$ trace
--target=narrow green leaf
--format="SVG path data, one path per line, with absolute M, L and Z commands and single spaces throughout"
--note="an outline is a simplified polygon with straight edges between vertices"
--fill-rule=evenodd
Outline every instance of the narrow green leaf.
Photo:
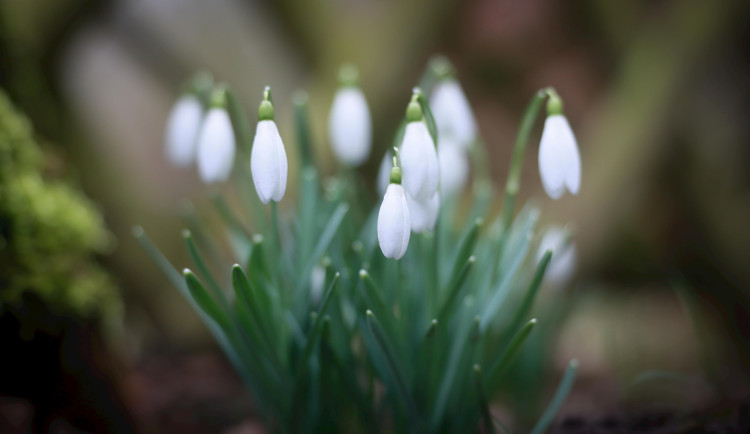
M 483 224 L 483 220 L 479 218 L 474 221 L 474 222 L 467 230 L 462 237 L 456 250 L 456 255 L 453 261 L 451 276 L 455 276 L 459 275 L 461 270 L 465 265 L 467 261 L 472 254 L 474 250 L 478 237 L 479 230 Z
M 557 389 L 552 399 L 534 428 L 530 434 L 541 434 L 545 433 L 554 420 L 555 416 L 566 399 L 574 383 L 579 364 L 576 359 L 572 359 L 569 364 Z
M 526 340 L 537 322 L 537 319 L 530 319 L 516 334 L 510 342 L 503 353 L 491 366 L 486 378 L 486 383 L 491 394 L 496 390 L 505 371 L 518 353 L 522 345 Z
M 366 310 L 366 316 L 368 325 L 374 336 L 379 350 L 385 357 L 390 372 L 400 395 L 405 404 L 408 409 L 413 420 L 417 418 L 417 408 L 407 384 L 406 378 L 401 368 L 401 363 L 395 355 L 391 346 L 377 319 L 371 310 Z
M 198 270 L 208 283 L 209 287 L 220 304 L 226 311 L 229 307 L 229 303 L 223 290 L 216 280 L 214 278 L 203 259 L 199 251 L 189 230 L 183 230 L 183 237 L 190 257 L 196 265 Z
M 439 321 L 444 322 L 453 310 L 455 310 L 456 305 L 456 301 L 465 281 L 476 261 L 474 256 L 470 256 L 466 261 L 461 270 L 452 277 L 447 289 L 448 289 L 448 293 L 438 313 L 437 318 Z
M 538 265 L 524 297 L 521 303 L 516 310 L 516 314 L 510 325 L 510 330 L 515 330 L 519 327 L 529 314 L 542 283 L 546 269 L 550 263 L 552 252 L 547 250 Z
M 481 416 L 482 422 L 482 434 L 494 434 L 494 426 L 490 412 L 487 399 L 482 384 L 482 372 L 480 364 L 474 364 L 473 371 L 474 375 L 473 380 L 477 401 Z
M 329 220 L 318 241 L 302 272 L 298 277 L 298 283 L 294 293 L 299 295 L 303 288 L 308 284 L 310 274 L 313 268 L 323 255 L 328 248 L 333 238 L 336 234 L 341 223 L 349 208 L 348 204 L 342 202 L 336 209 Z
M 311 356 L 315 341 L 320 334 L 322 325 L 322 315 L 325 311 L 330 301 L 333 291 L 341 274 L 337 272 L 327 290 L 321 303 L 320 309 L 317 313 L 310 332 L 307 337 L 301 356 L 297 365 L 296 374 L 296 378 L 301 378 L 303 372 Z
M 278 361 L 279 356 L 276 351 L 271 331 L 273 325 L 268 315 L 271 311 L 272 307 L 266 304 L 267 300 L 258 296 L 258 291 L 252 288 L 252 284 L 238 264 L 235 264 L 232 269 L 232 278 L 233 286 L 238 302 L 244 305 L 249 312 L 250 316 L 251 326 L 255 327 L 268 350 Z
M 176 287 L 186 299 L 191 300 L 186 286 L 183 277 L 163 255 L 155 245 L 150 240 L 141 226 L 136 226 L 132 228 L 132 235 L 147 255 L 163 273 L 174 287 Z
M 217 303 L 206 290 L 204 286 L 191 270 L 185 268 L 183 275 L 190 294 L 198 306 L 224 330 L 230 330 L 231 326 L 231 322 L 227 314 Z

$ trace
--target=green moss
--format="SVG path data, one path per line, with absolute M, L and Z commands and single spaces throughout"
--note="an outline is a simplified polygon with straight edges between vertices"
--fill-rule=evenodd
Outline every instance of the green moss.
M 120 299 L 110 279 L 95 261 L 94 255 L 105 247 L 109 237 L 99 212 L 81 192 L 60 181 L 46 178 L 42 172 L 44 156 L 34 141 L 32 129 L 27 120 L 14 110 L 6 96 L 0 92 L 0 265 L 0 307 L 21 304 L 25 293 L 32 293 L 48 304 L 52 310 L 85 318 L 97 316 L 110 318 L 120 312 Z

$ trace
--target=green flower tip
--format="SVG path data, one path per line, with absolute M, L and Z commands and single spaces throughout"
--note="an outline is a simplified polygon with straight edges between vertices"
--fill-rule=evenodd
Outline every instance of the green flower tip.
M 443 55 L 436 55 L 431 59 L 430 63 L 430 67 L 435 75 L 440 79 L 446 79 L 450 78 L 454 76 L 454 70 L 453 66 L 449 60 Z
M 398 167 L 394 167 L 391 169 L 390 178 L 390 183 L 400 185 L 402 180 L 402 176 L 401 169 Z
M 252 236 L 252 240 L 253 244 L 258 245 L 263 243 L 264 239 L 263 235 L 258 233 Z
M 352 64 L 348 63 L 341 66 L 338 76 L 339 84 L 344 87 L 355 86 L 358 84 L 359 77 L 359 73 L 357 67 Z
M 274 119 L 274 108 L 272 103 L 268 100 L 264 100 L 259 104 L 258 115 L 258 121 L 264 121 L 268 120 L 273 121 Z
M 210 105 L 211 101 L 212 92 L 214 88 L 214 80 L 211 73 L 205 71 L 201 71 L 196 73 L 189 79 L 184 88 L 184 93 L 191 93 L 197 96 L 202 103 L 206 105 Z
M 575 358 L 570 361 L 569 366 L 572 368 L 577 369 L 579 365 L 579 363 L 578 359 L 575 359 Z
M 227 105 L 227 88 L 225 84 L 220 84 L 215 87 L 211 93 L 210 102 L 210 108 L 219 108 L 226 109 Z
M 537 319 L 536 318 L 532 318 L 529 322 L 529 324 L 535 325 L 537 323 Z
M 341 273 L 337 271 L 334 276 L 335 278 L 339 278 L 341 274 L 339 274 Z
M 182 273 L 184 277 L 189 277 L 193 276 L 193 272 L 189 269 L 188 268 L 184 268 L 182 272 Z
M 481 374 L 481 366 L 478 364 L 474 364 L 473 367 L 474 372 L 477 374 Z
M 374 316 L 373 312 L 369 309 L 367 309 L 366 312 L 366 316 L 370 319 L 374 318 Z
M 548 96 L 547 107 L 547 116 L 559 115 L 563 115 L 563 104 L 561 98 L 553 88 L 549 88 L 547 92 Z
M 473 255 L 468 258 L 467 262 L 473 264 L 476 260 L 475 256 Z
M 413 98 L 411 102 L 407 105 L 406 116 L 407 123 L 414 122 L 418 122 L 422 120 L 423 116 L 423 112 L 421 106 L 418 101 Z
M 191 233 L 190 230 L 186 229 L 183 229 L 182 233 L 182 237 L 186 239 L 191 237 Z
M 366 278 L 368 274 L 368 272 L 364 269 L 360 269 L 359 272 L 359 277 L 362 279 Z

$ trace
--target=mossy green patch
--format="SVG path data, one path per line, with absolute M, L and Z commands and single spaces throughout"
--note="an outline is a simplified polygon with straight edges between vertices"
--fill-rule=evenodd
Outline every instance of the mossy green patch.
M 0 308 L 22 303 L 24 293 L 31 292 L 47 303 L 52 310 L 85 318 L 97 316 L 108 318 L 119 315 L 121 300 L 110 279 L 96 261 L 94 255 L 106 246 L 109 236 L 98 210 L 82 193 L 64 182 L 47 177 L 43 172 L 44 155 L 34 140 L 31 125 L 22 115 L 15 111 L 7 97 L 0 91 Z

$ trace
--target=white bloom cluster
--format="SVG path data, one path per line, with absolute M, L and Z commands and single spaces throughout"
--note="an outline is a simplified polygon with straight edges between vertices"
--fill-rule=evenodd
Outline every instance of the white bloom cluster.
M 229 115 L 227 111 L 224 90 L 219 88 L 212 97 L 211 107 L 205 113 L 203 104 L 197 96 L 191 93 L 182 96 L 174 105 L 168 119 L 165 135 L 166 152 L 168 160 L 177 167 L 187 167 L 196 162 L 201 179 L 206 183 L 224 182 L 228 179 L 233 167 L 236 146 L 234 133 Z
M 407 107 L 402 139 L 395 151 L 387 151 L 380 166 L 377 181 L 378 191 L 383 197 L 378 216 L 377 230 L 380 247 L 386 257 L 399 259 L 405 254 L 411 232 L 432 231 L 437 221 L 442 198 L 454 197 L 464 189 L 469 173 L 468 149 L 476 142 L 477 126 L 469 103 L 459 83 L 452 75 L 447 61 L 443 61 L 435 70 L 440 78 L 433 88 L 429 106 L 419 89 L 415 89 Z M 195 162 L 202 180 L 207 183 L 227 181 L 233 168 L 236 149 L 236 143 L 232 120 L 227 108 L 227 89 L 220 87 L 213 91 L 208 111 L 196 92 L 184 95 L 176 103 L 168 119 L 165 135 L 166 154 L 170 162 L 179 167 L 189 166 Z M 341 85 L 334 97 L 328 121 L 329 136 L 333 153 L 342 165 L 352 167 L 359 166 L 369 158 L 372 142 L 372 124 L 370 112 L 364 93 L 357 85 L 357 72 L 351 67 L 344 67 L 341 74 Z M 561 197 L 566 189 L 576 195 L 580 188 L 581 162 L 575 137 L 562 111 L 562 102 L 554 90 L 549 88 L 538 97 L 547 97 L 547 114 L 539 150 L 539 165 L 542 182 L 547 193 L 553 200 Z M 252 145 L 250 167 L 254 184 L 261 202 L 281 201 L 286 189 L 288 170 L 286 151 L 274 119 L 274 111 L 269 88 L 265 88 L 262 101 L 258 110 L 258 123 Z M 552 266 L 570 268 L 564 264 L 568 259 L 554 259 Z

